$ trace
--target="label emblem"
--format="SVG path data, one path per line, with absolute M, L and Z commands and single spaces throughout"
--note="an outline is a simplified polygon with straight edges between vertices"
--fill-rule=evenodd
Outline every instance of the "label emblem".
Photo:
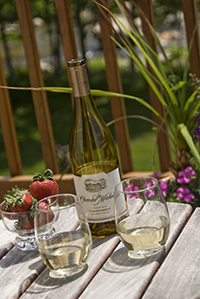
M 92 193 L 101 191 L 102 190 L 106 188 L 106 180 L 102 178 L 102 179 L 97 180 L 87 179 L 84 181 L 85 186 L 85 190 Z

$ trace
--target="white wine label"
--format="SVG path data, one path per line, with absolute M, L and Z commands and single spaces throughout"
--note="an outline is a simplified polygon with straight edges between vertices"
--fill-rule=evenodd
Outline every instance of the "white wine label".
M 83 207 L 89 222 L 104 222 L 114 220 L 114 197 L 115 187 L 120 181 L 120 177 L 119 170 L 118 168 L 109 173 L 103 173 L 105 172 L 89 175 L 83 175 L 80 177 L 74 175 L 74 181 L 77 195 Z

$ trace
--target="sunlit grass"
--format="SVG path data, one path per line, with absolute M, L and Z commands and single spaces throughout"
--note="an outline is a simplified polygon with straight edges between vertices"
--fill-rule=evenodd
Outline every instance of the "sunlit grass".
M 143 133 L 139 136 L 138 135 L 135 139 L 131 139 L 131 149 L 133 160 L 134 171 L 160 171 L 158 153 L 156 147 L 155 159 L 155 163 L 154 160 L 153 150 L 154 148 L 155 134 L 152 130 L 147 132 Z

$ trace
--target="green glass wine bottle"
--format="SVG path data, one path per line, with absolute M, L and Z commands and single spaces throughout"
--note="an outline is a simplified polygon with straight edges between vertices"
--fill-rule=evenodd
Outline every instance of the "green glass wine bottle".
M 114 217 L 114 188 L 120 181 L 120 176 L 118 158 L 115 143 L 111 134 L 95 105 L 92 97 L 88 80 L 86 65 L 84 59 L 74 59 L 68 62 L 72 83 L 74 99 L 74 114 L 70 138 L 70 158 L 76 192 L 79 199 L 82 204 L 88 219 L 91 231 L 93 237 L 104 237 L 116 232 Z

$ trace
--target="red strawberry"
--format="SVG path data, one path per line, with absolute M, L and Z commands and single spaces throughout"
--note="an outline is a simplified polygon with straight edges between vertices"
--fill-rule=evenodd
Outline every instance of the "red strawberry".
M 32 196 L 28 192 L 24 194 L 22 194 L 21 200 L 11 205 L 11 210 L 14 212 L 20 212 L 29 211 L 32 205 Z
M 7 213 L 3 213 L 3 217 L 4 216 L 9 219 L 12 220 L 18 219 L 17 218 L 16 214 L 12 212 L 9 205 L 6 205 L 6 204 L 4 201 L 1 206 L 1 210 L 2 212 L 6 212 Z
M 26 215 L 28 216 L 23 215 L 23 217 L 21 214 L 19 217 L 18 215 L 18 220 L 15 224 L 15 228 L 18 230 L 29 230 L 34 228 L 34 220 L 31 215 Z
M 50 207 L 49 207 L 47 203 L 43 202 L 41 202 L 40 204 L 39 202 L 38 209 L 46 211 L 44 212 L 40 211 L 39 214 L 38 223 L 39 221 L 39 226 L 41 226 L 46 225 L 46 224 L 51 222 L 53 220 L 54 216 L 54 214 Z
M 31 194 L 25 189 L 19 189 L 16 185 L 10 192 L 9 190 L 5 196 L 4 194 L 4 199 L 6 204 L 11 210 L 11 211 L 16 213 L 20 212 L 29 211 L 33 204 L 33 200 Z
M 29 230 L 34 228 L 33 218 L 30 219 L 30 220 L 26 218 L 24 218 L 22 222 L 21 230 Z
M 46 210 L 50 210 L 51 209 L 46 202 L 40 202 L 38 205 L 38 209 Z
M 1 204 L 1 209 L 2 211 L 11 212 L 11 211 L 10 207 L 6 208 L 6 205 L 4 201 L 2 205 Z
M 45 197 L 57 194 L 58 192 L 58 185 L 52 176 L 53 176 L 53 172 L 49 169 L 47 169 L 44 173 L 44 175 L 39 174 L 39 173 L 34 176 L 32 180 L 29 189 L 29 193 L 30 191 L 31 195 L 37 198 L 37 200 L 39 200 Z

